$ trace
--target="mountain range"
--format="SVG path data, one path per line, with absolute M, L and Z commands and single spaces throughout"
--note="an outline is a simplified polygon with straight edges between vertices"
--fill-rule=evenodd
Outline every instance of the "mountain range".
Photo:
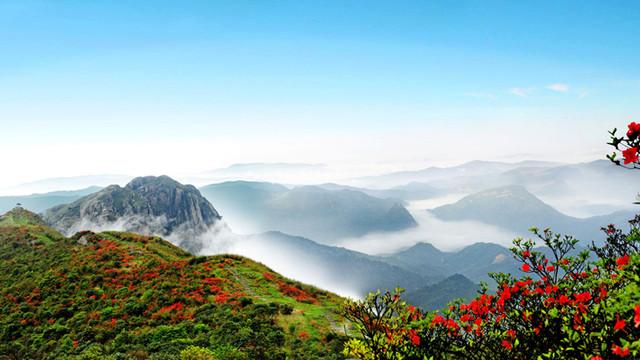
M 279 231 L 284 233 L 306 237 L 318 242 L 330 244 L 341 238 L 361 236 L 371 232 L 403 230 L 417 225 L 416 221 L 400 202 L 392 200 L 377 198 L 356 190 L 344 189 L 330 190 L 317 186 L 302 186 L 291 189 L 277 184 L 258 182 L 236 181 L 209 185 L 199 189 L 206 198 L 224 211 L 223 215 L 234 230 L 246 233 L 253 233 L 269 231 Z
M 541 229 L 550 228 L 556 232 L 572 235 L 588 244 L 603 240 L 601 228 L 611 223 L 622 226 L 636 214 L 632 211 L 621 211 L 606 215 L 586 218 L 577 218 L 563 214 L 539 199 L 523 187 L 511 185 L 482 191 L 465 197 L 455 203 L 441 206 L 430 211 L 440 219 L 450 221 L 472 220 L 502 227 L 523 235 L 528 235 L 527 230 L 534 226 Z
M 0 213 L 6 212 L 14 208 L 19 203 L 21 207 L 25 208 L 38 213 L 42 212 L 52 207 L 73 202 L 84 196 L 94 193 L 102 189 L 101 187 L 96 186 L 92 186 L 84 189 L 65 191 L 60 191 L 22 196 L 0 196 Z
M 365 234 L 383 234 L 415 228 L 417 222 L 404 206 L 405 201 L 437 197 L 455 191 L 472 192 L 456 202 L 428 210 L 439 219 L 453 224 L 466 220 L 471 243 L 474 231 L 470 221 L 483 223 L 527 236 L 530 226 L 550 227 L 557 232 L 574 235 L 585 243 L 603 238 L 599 227 L 612 223 L 622 225 L 634 215 L 634 210 L 586 217 L 571 216 L 557 210 L 555 204 L 568 194 L 578 197 L 593 186 L 592 192 L 605 193 L 600 187 L 612 182 L 606 175 L 610 170 L 624 191 L 629 192 L 637 176 L 613 170 L 601 161 L 571 165 L 537 162 L 515 164 L 474 162 L 453 169 L 437 168 L 395 174 L 389 178 L 410 182 L 385 189 L 368 189 L 329 183 L 320 185 L 291 187 L 274 183 L 243 181 L 232 181 L 205 186 L 199 189 L 189 185 L 183 185 L 167 177 L 136 178 L 125 186 L 94 187 L 78 191 L 39 194 L 22 197 L 0 198 L 0 204 L 21 202 L 25 207 L 39 211 L 48 204 L 57 205 L 43 213 L 45 221 L 69 236 L 80 230 L 123 230 L 162 236 L 192 253 L 215 254 L 230 252 L 261 261 L 284 275 L 350 296 L 359 297 L 372 290 L 403 286 L 416 304 L 426 307 L 439 306 L 456 297 L 466 297 L 482 280 L 491 283 L 487 272 L 519 272 L 508 248 L 493 244 L 475 243 L 454 252 L 444 252 L 425 242 L 385 255 L 369 255 L 331 245 L 338 239 L 348 237 L 356 240 Z M 597 206 L 593 210 L 602 212 L 607 206 Z M 225 221 L 231 225 L 232 234 L 224 225 Z M 220 236 L 220 228 L 225 228 L 224 236 Z

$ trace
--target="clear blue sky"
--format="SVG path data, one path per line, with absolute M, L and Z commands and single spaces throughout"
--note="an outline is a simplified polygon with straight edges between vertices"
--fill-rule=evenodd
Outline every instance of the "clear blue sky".
M 497 158 L 511 154 L 550 156 L 544 151 L 559 151 L 565 160 L 579 160 L 597 153 L 608 129 L 640 118 L 640 2 L 636 1 L 218 1 L 0 1 L 0 151 L 24 154 L 8 162 L 30 178 L 102 172 L 161 172 L 202 170 L 239 161 L 382 162 L 412 166 L 440 159 L 454 162 L 476 157 Z M 469 144 L 470 152 L 446 150 L 445 136 L 459 138 L 473 134 L 484 137 Z M 165 146 L 180 154 L 173 158 L 160 151 L 155 159 L 145 151 Z M 506 138 L 527 135 L 527 142 L 506 141 L 504 147 L 495 146 Z M 583 141 L 566 140 L 559 135 L 548 137 L 544 133 L 568 134 Z M 197 152 L 189 167 L 178 159 Z M 42 171 L 27 170 L 25 162 Z M 60 160 L 68 154 L 74 163 Z

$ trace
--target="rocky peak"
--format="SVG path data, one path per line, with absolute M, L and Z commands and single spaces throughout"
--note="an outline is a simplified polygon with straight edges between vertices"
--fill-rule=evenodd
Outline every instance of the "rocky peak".
M 68 234 L 83 230 L 123 230 L 167 237 L 186 249 L 195 252 L 199 251 L 202 245 L 198 237 L 209 230 L 221 217 L 211 203 L 206 200 L 194 186 L 181 184 L 167 176 L 148 176 L 134 179 L 124 187 L 112 185 L 96 193 L 82 198 L 71 204 L 54 207 L 45 213 L 45 220 L 55 227 Z

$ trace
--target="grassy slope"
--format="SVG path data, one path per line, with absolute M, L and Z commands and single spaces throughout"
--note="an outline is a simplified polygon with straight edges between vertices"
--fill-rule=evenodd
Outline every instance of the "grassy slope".
M 112 232 L 66 238 L 42 224 L 38 217 L 21 209 L 0 218 L 0 356 L 64 358 L 95 353 L 101 358 L 118 353 L 125 358 L 143 358 L 169 359 L 177 357 L 181 349 L 192 344 L 213 349 L 223 358 L 336 358 L 341 340 L 334 334 L 343 327 L 343 321 L 336 312 L 343 299 L 330 293 L 283 278 L 263 265 L 242 257 L 225 255 L 205 257 L 194 257 L 160 238 Z

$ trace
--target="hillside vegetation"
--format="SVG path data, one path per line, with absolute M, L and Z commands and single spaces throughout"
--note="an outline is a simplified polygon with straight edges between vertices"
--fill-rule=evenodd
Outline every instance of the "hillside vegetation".
M 239 256 L 194 257 L 160 238 L 117 232 L 94 233 L 85 231 L 68 238 L 46 226 L 38 216 L 18 207 L 0 218 L 0 358 L 19 359 L 179 359 L 184 352 L 214 354 L 216 359 L 286 359 L 340 358 L 344 322 L 337 312 L 343 300 L 330 293 L 286 279 L 260 264 Z

